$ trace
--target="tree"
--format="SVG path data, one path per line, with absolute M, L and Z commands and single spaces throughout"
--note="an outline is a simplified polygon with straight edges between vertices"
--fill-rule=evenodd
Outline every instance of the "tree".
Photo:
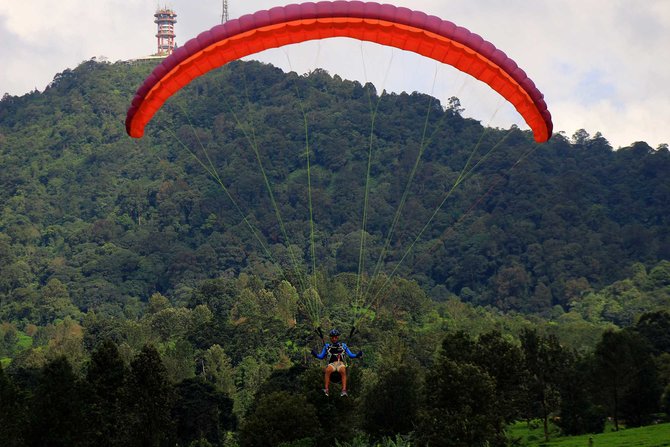
M 241 420 L 253 402 L 256 393 L 270 374 L 269 366 L 263 363 L 259 363 L 255 357 L 250 356 L 243 358 L 236 369 L 236 375 L 235 380 L 238 391 L 236 396 L 235 405 L 235 413 Z
M 528 389 L 530 406 L 528 416 L 542 418 L 545 441 L 549 441 L 549 427 L 548 423 L 550 415 L 559 409 L 560 400 L 559 387 L 559 382 L 566 369 L 566 353 L 555 336 L 542 336 L 535 330 L 525 330 L 521 333 L 521 343 L 525 367 L 529 375 Z
M 278 391 L 260 397 L 254 409 L 246 418 L 239 432 L 241 447 L 272 447 L 306 438 L 317 439 L 320 434 L 320 425 L 316 413 L 316 408 L 301 395 L 295 395 L 282 391 Z
M 599 385 L 593 382 L 593 374 L 594 360 L 593 356 L 580 356 L 576 353 L 568 353 L 568 366 L 559 378 L 560 404 L 560 418 L 556 418 L 556 423 L 561 429 L 563 434 L 572 436 L 589 433 L 598 433 L 604 431 L 606 416 L 604 408 L 596 403 L 594 398 L 595 394 L 594 389 Z
M 300 388 L 300 393 L 306 395 L 308 402 L 316 408 L 319 425 L 319 435 L 314 444 L 319 445 L 329 445 L 336 439 L 340 442 L 351 442 L 359 432 L 360 422 L 358 407 L 358 392 L 363 388 L 361 383 L 362 368 L 350 366 L 347 372 L 348 386 L 350 393 L 347 398 L 340 398 L 336 396 L 329 398 L 325 397 L 322 391 L 324 377 L 322 368 L 314 367 L 303 370 L 299 384 Z M 283 388 L 296 392 L 296 385 Z M 278 377 L 282 382 L 286 382 L 287 376 L 282 379 Z M 288 371 L 300 369 L 299 367 L 295 367 Z M 291 372 L 292 376 L 296 372 Z
M 495 381 L 495 392 L 496 396 L 494 400 L 497 412 L 497 420 L 503 423 L 496 427 L 499 437 L 504 437 L 505 424 L 511 423 L 522 416 L 527 403 L 528 385 L 528 373 L 523 364 L 523 353 L 519 347 L 506 339 L 500 332 L 494 331 L 480 335 L 476 343 L 474 357 L 476 364 L 485 370 Z
M 59 357 L 49 363 L 40 371 L 36 388 L 30 402 L 30 421 L 25 427 L 25 435 L 29 445 L 72 446 L 83 445 L 82 433 L 83 429 L 82 424 L 84 418 L 82 392 L 81 384 L 75 375 L 70 364 L 65 357 Z
M 287 326 L 291 327 L 295 325 L 298 309 L 298 304 L 299 296 L 294 286 L 286 280 L 282 280 L 274 292 L 276 297 L 277 305 L 277 313 Z
M 233 398 L 236 392 L 234 372 L 231 361 L 221 346 L 217 344 L 210 347 L 203 355 L 201 362 L 202 372 L 203 376 L 219 390 L 223 392 L 229 397 Z
M 66 357 L 71 366 L 77 371 L 81 371 L 86 360 L 87 354 L 84 347 L 83 338 L 83 327 L 77 322 L 68 317 L 63 320 L 50 327 L 51 337 L 49 341 L 49 349 L 47 358 L 52 359 L 62 356 Z
M 377 382 L 366 391 L 362 407 L 363 425 L 366 432 L 378 438 L 389 437 L 399 434 L 407 434 L 413 431 L 415 424 L 420 402 L 420 372 L 416 365 L 404 364 L 390 365 L 381 367 Z
M 461 116 L 462 114 L 465 110 L 461 105 L 459 98 L 458 98 L 454 96 L 448 99 L 448 105 L 446 109 L 450 115 L 456 115 Z
M 167 378 L 170 383 L 178 383 L 185 379 L 195 376 L 195 353 L 192 344 L 187 340 L 179 338 L 167 345 L 163 353 L 162 362 L 167 372 Z
M 21 429 L 24 422 L 25 412 L 23 405 L 23 397 L 18 389 L 10 378 L 5 373 L 0 363 L 0 403 L 0 436 L 0 445 L 11 447 L 18 447 L 23 446 L 25 441 Z
M 590 138 L 590 134 L 584 129 L 578 129 L 573 135 L 572 139 L 574 144 L 577 145 L 586 145 L 586 144 Z
M 643 424 L 653 412 L 657 411 L 661 392 L 658 382 L 656 368 L 651 355 L 651 347 L 640 335 L 630 330 L 610 331 L 604 333 L 595 350 L 595 377 L 601 385 L 603 402 L 614 420 L 615 430 L 619 430 L 619 421 L 623 416 L 632 427 Z
M 665 389 L 663 395 L 662 394 L 661 405 L 662 409 L 666 412 L 666 414 L 670 413 L 670 385 L 667 385 Z
M 233 400 L 200 377 L 184 380 L 176 386 L 176 399 L 172 413 L 176 427 L 177 439 L 180 445 L 190 445 L 191 442 L 204 439 L 215 445 L 220 445 L 226 438 L 226 431 L 235 429 L 236 421 L 232 413 L 233 405 Z
M 458 363 L 443 355 L 427 373 L 423 402 L 419 414 L 416 435 L 421 445 L 431 445 L 449 447 L 482 447 L 496 440 L 496 428 L 499 424 L 494 402 L 495 398 L 495 384 L 493 379 L 479 367 L 469 363 Z
M 659 355 L 662 353 L 670 353 L 670 312 L 666 311 L 658 311 L 644 314 L 640 317 L 634 328 L 634 330 L 644 337 L 648 341 L 652 347 L 655 355 Z
M 513 265 L 513 266 L 502 268 L 492 280 L 496 295 L 496 306 L 505 311 L 522 309 L 522 303 L 527 302 L 530 280 L 528 273 L 520 265 Z
M 151 314 L 155 314 L 164 310 L 171 308 L 171 304 L 168 298 L 159 293 L 155 293 L 151 295 L 148 301 L 148 305 L 147 312 Z
M 62 319 L 68 316 L 77 316 L 81 313 L 71 302 L 67 288 L 59 279 L 53 278 L 41 289 L 41 300 L 40 305 L 37 310 L 40 315 L 39 323 L 43 325 L 51 322 L 55 319 Z
M 165 445 L 172 438 L 173 426 L 171 418 L 171 410 L 174 398 L 173 390 L 167 379 L 167 371 L 160 358 L 158 351 L 152 346 L 146 345 L 131 363 L 131 369 L 125 392 L 125 405 L 128 417 L 126 445 L 156 447 Z
M 124 406 L 123 395 L 128 373 L 124 363 L 120 356 L 117 345 L 109 340 L 104 340 L 92 354 L 86 377 L 87 427 L 85 427 L 87 434 L 87 440 L 90 445 L 100 445 L 119 446 L 123 445 L 123 437 L 120 428 L 124 426 Z
M 491 442 L 496 445 L 505 443 L 505 425 L 516 420 L 523 414 L 527 401 L 527 391 L 528 375 L 523 364 L 523 355 L 520 348 L 504 338 L 501 333 L 494 331 L 485 333 L 474 339 L 463 331 L 449 332 L 443 341 L 441 355 L 459 364 L 471 364 L 481 369 L 494 383 L 494 397 L 491 401 L 491 423 L 493 424 L 496 438 Z

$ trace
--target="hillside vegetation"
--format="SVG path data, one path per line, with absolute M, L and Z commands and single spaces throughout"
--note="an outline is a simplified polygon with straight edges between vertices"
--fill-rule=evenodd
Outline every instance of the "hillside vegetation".
M 670 403 L 670 182 L 670 150 L 640 142 L 614 151 L 603 135 L 578 130 L 573 136 L 558 135 L 538 146 L 526 130 L 487 128 L 463 115 L 463 106 L 455 96 L 446 104 L 421 93 L 388 94 L 319 70 L 302 76 L 256 62 L 235 62 L 200 79 L 170 99 L 138 141 L 126 136 L 123 121 L 131 96 L 152 67 L 145 63 L 102 63 L 91 60 L 58 75 L 45 91 L 0 100 L 0 401 L 0 445 L 203 445 L 249 446 L 370 445 L 377 441 L 390 445 L 502 446 L 512 442 L 507 427 L 516 421 L 541 420 L 542 437 L 553 438 L 549 423 L 558 421 L 561 435 L 601 432 L 608 416 L 617 427 L 643 426 L 666 418 Z M 340 327 L 348 344 L 365 355 L 351 367 L 350 398 L 323 397 L 321 364 L 308 355 L 323 344 L 317 328 Z

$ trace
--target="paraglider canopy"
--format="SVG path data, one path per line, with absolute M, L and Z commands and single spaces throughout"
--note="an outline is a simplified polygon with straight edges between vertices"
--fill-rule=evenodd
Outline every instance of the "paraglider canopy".
M 192 39 L 157 66 L 136 93 L 126 117 L 126 130 L 129 135 L 136 138 L 142 137 L 146 125 L 166 100 L 193 79 L 234 60 L 269 49 L 311 40 L 338 37 L 347 37 L 410 51 L 452 66 L 487 84 L 512 104 L 530 127 L 537 142 L 546 142 L 551 136 L 553 124 L 542 94 L 533 82 L 515 62 L 482 37 L 452 23 L 421 12 L 391 5 L 356 1 L 323 1 L 290 5 L 257 12 L 216 26 Z

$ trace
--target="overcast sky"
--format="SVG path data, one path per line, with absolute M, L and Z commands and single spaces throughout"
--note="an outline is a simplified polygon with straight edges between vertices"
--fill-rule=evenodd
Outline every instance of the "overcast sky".
M 670 142 L 670 0 L 389 0 L 393 4 L 423 11 L 463 26 L 490 41 L 518 63 L 529 75 L 544 94 L 553 118 L 555 131 L 562 131 L 569 137 L 582 127 L 592 135 L 600 131 L 615 148 L 644 140 L 653 147 Z M 34 89 L 43 90 L 57 73 L 94 57 L 105 57 L 112 62 L 140 57 L 155 52 L 153 13 L 159 5 L 172 7 L 177 13 L 177 43 L 181 44 L 220 22 L 221 0 L 29 0 L 0 0 L 0 94 L 22 95 Z M 393 91 L 420 91 L 434 95 L 444 101 L 451 96 L 459 97 L 468 114 L 488 125 L 505 128 L 514 123 L 524 126 L 516 112 L 486 88 L 455 71 L 419 57 L 374 45 L 339 39 L 262 53 L 255 58 L 303 73 L 318 66 L 346 78 L 374 82 L 378 88 Z M 231 18 L 295 1 L 273 0 L 229 0 Z M 134 92 L 128 92 L 129 102 Z

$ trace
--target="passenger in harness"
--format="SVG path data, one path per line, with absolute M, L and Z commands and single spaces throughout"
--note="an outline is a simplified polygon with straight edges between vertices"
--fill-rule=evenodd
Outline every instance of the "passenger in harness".
M 329 388 L 332 374 L 336 373 L 340 375 L 342 384 L 341 396 L 347 396 L 347 379 L 346 370 L 347 366 L 344 360 L 344 353 L 350 358 L 361 358 L 363 354 L 362 350 L 354 354 L 345 343 L 339 343 L 340 332 L 336 329 L 332 329 L 329 334 L 331 342 L 325 344 L 321 352 L 317 354 L 313 349 L 310 354 L 319 359 L 324 359 L 327 355 L 328 359 L 328 364 L 325 370 L 325 385 L 323 392 L 327 397 L 329 394 Z

